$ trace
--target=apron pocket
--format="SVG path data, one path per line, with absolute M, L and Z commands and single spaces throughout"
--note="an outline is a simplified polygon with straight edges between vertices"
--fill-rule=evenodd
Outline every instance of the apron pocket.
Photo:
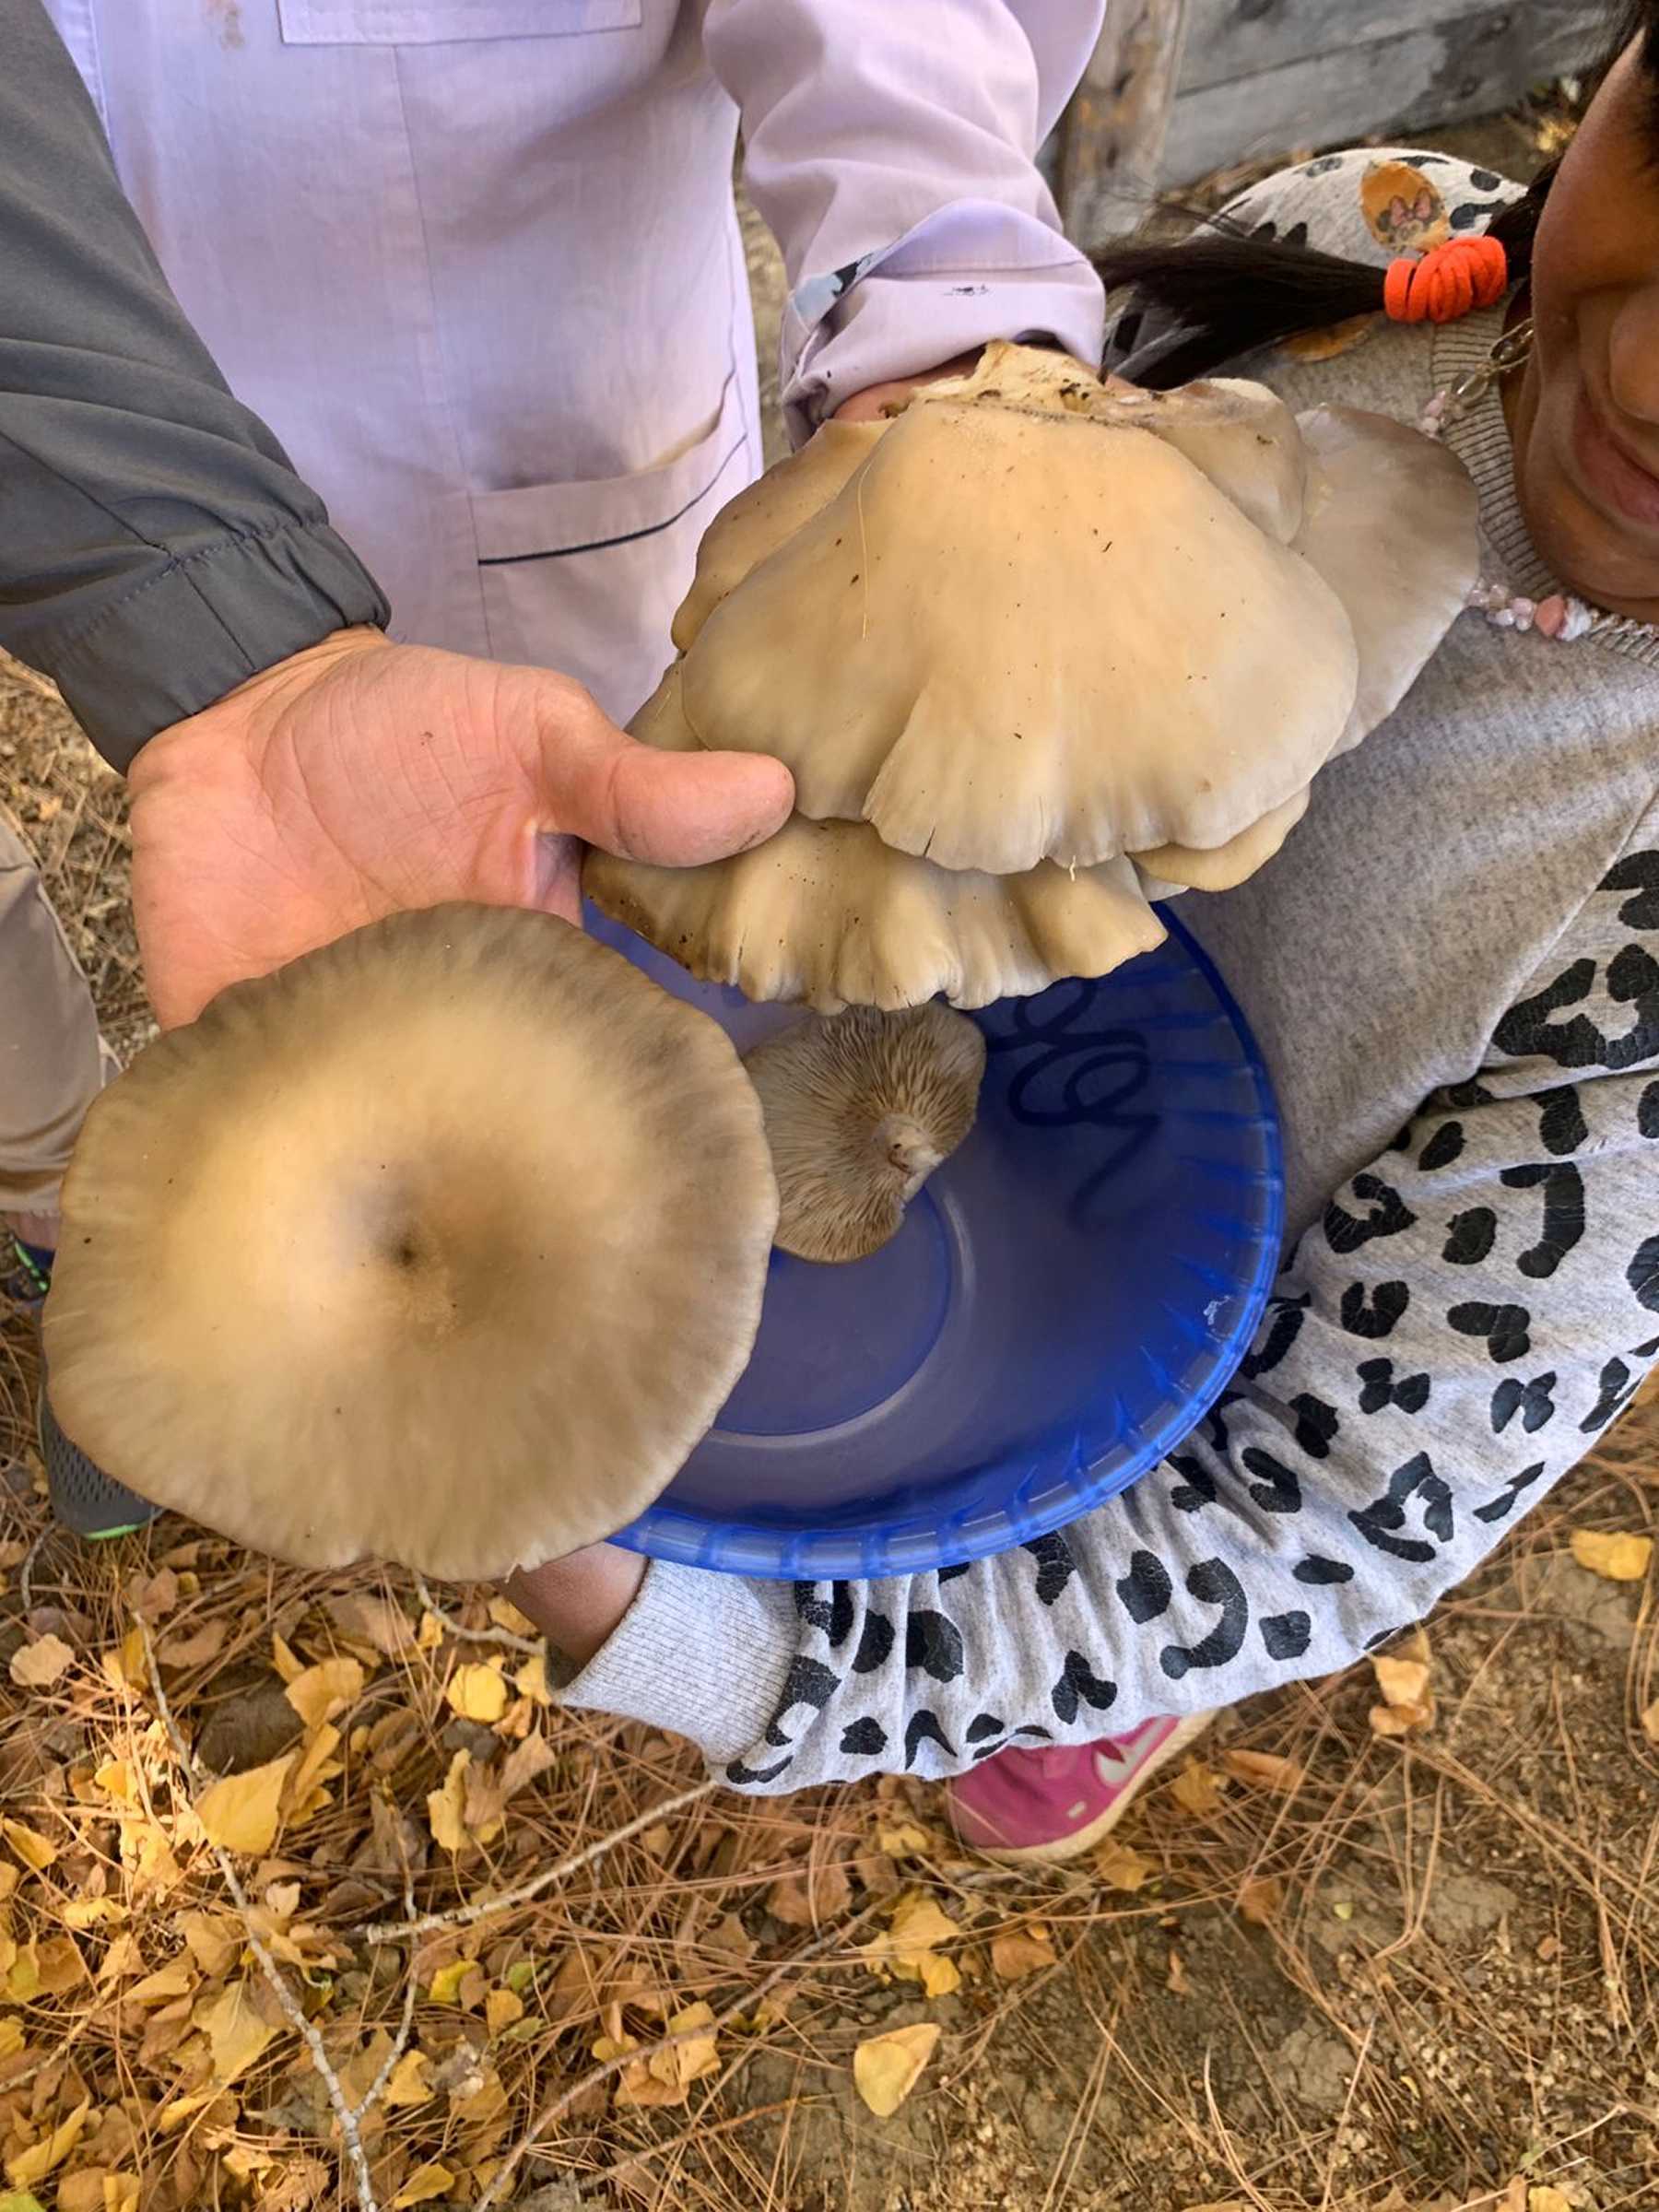
M 753 475 L 739 380 L 734 374 L 724 388 L 713 427 L 676 457 L 645 471 L 603 481 L 535 486 L 471 497 L 490 653 L 498 658 L 554 667 L 583 683 L 613 718 L 625 721 L 649 695 L 672 654 L 669 623 L 691 580 L 697 547 L 712 516 Z
M 277 0 L 282 39 L 288 44 L 413 45 L 475 41 L 560 37 L 637 28 L 643 23 L 643 0 Z

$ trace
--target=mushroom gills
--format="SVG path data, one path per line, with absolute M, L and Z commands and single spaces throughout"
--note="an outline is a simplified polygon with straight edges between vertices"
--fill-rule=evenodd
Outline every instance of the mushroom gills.
M 972 1127 L 987 1054 L 983 1036 L 971 1020 L 935 1003 L 893 1014 L 858 1006 L 832 1017 L 811 1017 L 751 1051 L 744 1063 L 760 1100 L 781 1201 L 776 1245 L 794 1257 L 841 1264 L 870 1255 L 890 1241 L 927 1177 L 959 1147 Z

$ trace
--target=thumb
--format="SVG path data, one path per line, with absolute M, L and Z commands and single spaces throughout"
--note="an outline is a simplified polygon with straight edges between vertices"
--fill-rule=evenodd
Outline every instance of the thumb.
M 615 855 L 665 866 L 689 866 L 723 858 L 759 844 L 781 828 L 794 806 L 794 780 L 784 764 L 767 756 L 699 751 L 675 752 L 647 745 L 598 719 L 578 735 L 568 728 L 542 738 L 543 790 L 552 818 L 546 827 L 577 837 Z

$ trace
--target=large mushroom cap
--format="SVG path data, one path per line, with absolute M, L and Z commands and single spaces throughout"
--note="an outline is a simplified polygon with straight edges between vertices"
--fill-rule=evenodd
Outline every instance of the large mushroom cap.
M 1416 430 L 1369 411 L 1332 406 L 1306 412 L 1296 418 L 1310 462 L 1307 495 L 1295 547 L 1325 578 L 1344 605 L 1356 638 L 1359 670 L 1353 712 L 1336 750 L 1349 749 L 1393 713 L 1462 610 L 1479 572 L 1478 497 L 1472 480 L 1453 453 Z
M 1353 633 L 1339 600 L 1311 564 L 1264 534 L 1185 455 L 1149 432 L 1083 413 L 981 400 L 928 399 L 906 407 L 833 499 L 712 609 L 684 659 L 684 711 L 700 744 L 779 755 L 792 769 L 803 814 L 869 821 L 888 844 L 950 867 L 1011 874 L 1047 859 L 1081 865 L 1161 844 L 1219 845 L 1307 785 L 1347 726 L 1357 684 Z
M 934 1004 L 896 1014 L 856 1006 L 831 1019 L 810 1018 L 752 1050 L 744 1062 L 760 1100 L 781 1196 L 776 1241 L 782 1250 L 809 1260 L 840 1263 L 865 1257 L 889 1241 L 900 1226 L 906 1207 L 934 1170 L 954 1152 L 972 1128 L 986 1058 L 984 1037 L 966 1018 Z
M 671 628 L 672 642 L 680 653 L 688 648 L 715 606 L 761 560 L 828 503 L 860 465 L 888 426 L 885 421 L 849 423 L 831 421 L 822 424 L 804 446 L 771 467 L 722 507 L 699 544 L 693 583 L 676 613 Z
M 802 1002 L 828 1015 L 852 1005 L 898 1010 L 942 994 L 954 1006 L 971 1007 L 1041 992 L 1061 978 L 1100 976 L 1162 942 L 1166 933 L 1139 889 L 1132 865 L 1122 857 L 1073 874 L 1048 862 L 1010 877 L 945 869 L 889 847 L 865 823 L 809 820 L 798 813 L 763 844 L 724 861 L 689 868 L 658 867 L 591 851 L 584 864 L 583 890 L 598 909 L 673 958 L 700 979 L 736 987 L 754 1002 Z M 680 664 L 675 665 L 630 725 L 635 735 L 667 750 L 696 747 L 679 707 Z
M 665 1488 L 711 1424 L 745 1366 L 758 1325 L 777 1202 L 759 1104 L 721 1030 L 566 923 L 518 911 L 449 906 L 383 921 L 215 1000 L 196 1023 L 155 1042 L 92 1108 L 65 1184 L 65 1232 L 44 1324 L 54 1410 L 79 1446 L 139 1493 L 276 1556 L 318 1568 L 379 1556 L 453 1580 L 499 1575 L 613 1534 Z

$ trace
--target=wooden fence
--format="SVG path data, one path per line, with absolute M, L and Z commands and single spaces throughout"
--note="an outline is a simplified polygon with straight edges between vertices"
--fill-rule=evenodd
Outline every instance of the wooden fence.
M 1606 35 L 1610 9 L 1594 0 L 1512 0 L 1509 6 L 1457 6 L 1457 0 L 1110 0 L 1105 31 L 1048 153 L 1068 232 L 1085 245 L 1135 227 L 1152 194 L 1231 166 L 1501 111 L 1536 85 L 1583 67 L 1598 54 Z

